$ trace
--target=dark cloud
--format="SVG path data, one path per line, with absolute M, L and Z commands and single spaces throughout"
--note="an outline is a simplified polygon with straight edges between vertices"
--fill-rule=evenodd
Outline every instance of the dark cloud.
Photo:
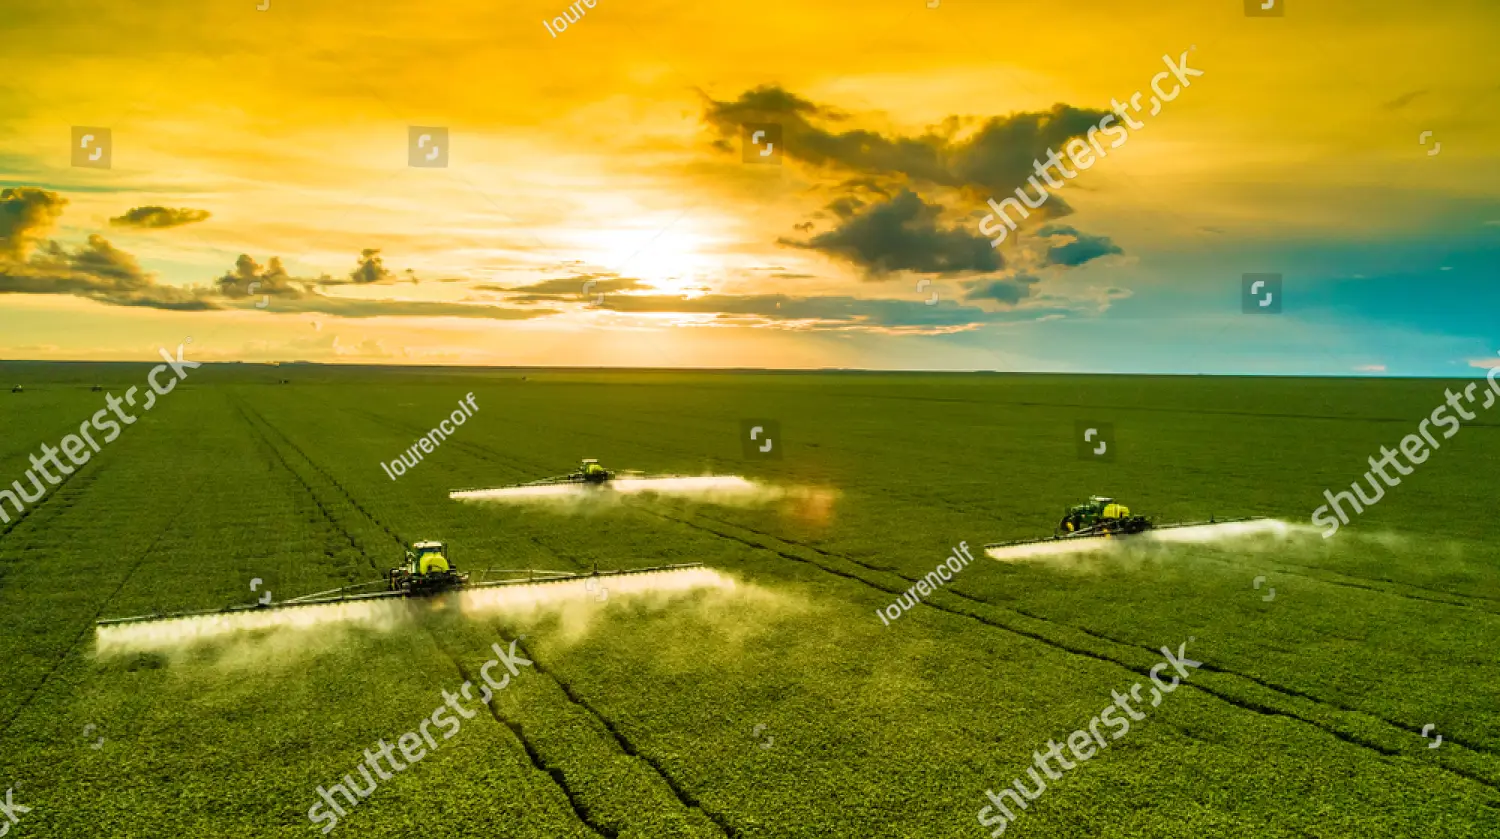
M 0 258 L 0 293 L 65 294 L 84 297 L 108 304 L 182 310 L 198 310 L 218 308 L 200 289 L 186 289 L 158 284 L 152 275 L 145 272 L 131 255 L 115 248 L 101 236 L 94 234 L 89 237 L 85 246 L 70 250 L 53 241 L 48 241 L 25 259 Z
M 247 254 L 241 254 L 237 259 L 235 267 L 214 281 L 214 290 L 225 298 L 235 299 L 265 295 L 283 298 L 298 298 L 311 293 L 318 280 L 294 278 L 286 272 L 279 257 L 271 257 L 267 266 L 262 266 Z
M 205 286 L 186 288 L 161 284 L 128 253 L 119 250 L 98 234 L 90 235 L 85 245 L 71 250 L 45 237 L 67 200 L 48 190 L 22 187 L 0 190 L 0 293 L 58 294 L 78 296 L 113 305 L 179 310 L 208 310 L 245 307 L 263 295 L 278 298 L 272 312 L 314 312 L 353 318 L 384 316 L 526 319 L 555 314 L 553 310 L 538 308 L 524 309 L 427 301 L 367 300 L 333 297 L 319 293 L 319 286 L 390 281 L 399 278 L 380 263 L 377 249 L 365 249 L 348 281 L 330 277 L 300 278 L 290 275 L 279 258 L 272 256 L 264 266 L 248 255 L 240 255 L 232 269 Z
M 844 296 L 799 297 L 776 294 L 739 296 L 707 295 L 691 298 L 666 295 L 632 295 L 607 298 L 600 308 L 629 313 L 714 314 L 716 323 L 818 331 L 953 332 L 977 328 L 989 323 L 1028 320 L 1069 314 L 1072 310 L 1066 307 L 1017 311 L 989 311 L 944 300 L 930 306 L 921 297 L 912 300 L 859 298 Z
M 350 280 L 356 284 L 371 284 L 396 280 L 396 275 L 386 269 L 377 249 L 366 248 L 362 250 L 358 265 L 349 275 Z
M 54 192 L 30 187 L 0 189 L 0 255 L 23 259 L 51 228 L 67 203 L 66 199 Z
M 1123 250 L 1117 246 L 1106 236 L 1096 236 L 1080 232 L 1071 226 L 1054 224 L 1048 224 L 1038 230 L 1036 235 L 1063 240 L 1060 244 L 1051 244 L 1047 254 L 1048 264 L 1075 267 L 1102 256 L 1122 254 Z
M 121 216 L 109 218 L 111 226 L 155 229 L 175 227 L 203 221 L 210 217 L 210 212 L 203 210 L 181 208 L 175 209 L 158 206 L 144 206 L 131 209 Z
M 968 272 L 999 271 L 1004 261 L 987 239 L 960 228 L 942 226 L 939 220 L 940 206 L 923 201 L 916 193 L 906 190 L 885 202 L 876 204 L 845 220 L 840 226 L 804 241 L 781 239 L 782 244 L 815 250 L 860 266 L 870 279 L 882 279 L 891 272 L 902 271 L 950 276 Z
M 131 255 L 116 248 L 98 234 L 90 235 L 85 245 L 71 250 L 45 237 L 65 207 L 67 199 L 51 191 L 27 187 L 0 190 L 0 293 L 69 294 L 117 305 L 193 310 L 216 308 L 202 291 L 158 284 Z
M 318 313 L 347 318 L 398 317 L 458 317 L 503 320 L 522 320 L 558 314 L 557 310 L 541 308 L 528 308 L 524 309 L 483 304 L 468 304 L 431 301 L 369 300 L 313 294 L 276 302 L 273 306 L 278 313 Z
M 640 280 L 632 278 L 623 278 L 613 274 L 598 273 L 594 274 L 580 274 L 572 277 L 548 279 L 534 284 L 510 287 L 493 284 L 481 284 L 473 287 L 477 290 L 517 294 L 516 300 L 527 301 L 573 299 L 585 294 L 603 294 L 650 289 Z M 585 292 L 584 283 L 592 283 Z
M 977 326 L 987 320 L 987 313 L 979 308 L 945 304 L 930 306 L 921 300 L 866 299 L 845 296 L 799 297 L 784 295 L 751 295 L 739 296 L 715 294 L 689 298 L 667 295 L 632 295 L 606 298 L 600 308 L 629 313 L 660 313 L 713 314 L 722 319 L 746 318 L 772 322 L 806 321 L 809 328 L 848 328 L 852 327 L 881 328 L 915 327 L 942 328 Z
M 1040 282 L 1040 278 L 1027 274 L 1021 274 L 1011 278 L 995 280 L 980 280 L 970 281 L 963 284 L 967 290 L 965 300 L 989 300 L 1009 306 L 1014 306 L 1032 294 L 1032 286 Z
M 1429 92 L 1427 89 L 1418 89 L 1404 94 L 1383 104 L 1383 109 L 1393 111 L 1401 108 Z
M 886 135 L 862 128 L 838 132 L 827 124 L 844 121 L 848 116 L 774 86 L 763 86 L 746 92 L 734 101 L 707 100 L 703 119 L 723 137 L 720 147 L 732 149 L 745 123 L 776 123 L 782 126 L 784 155 L 804 163 L 871 177 L 870 187 L 896 176 L 909 181 L 971 190 L 976 193 L 1011 192 L 1035 172 L 1033 161 L 1046 158 L 1048 147 L 1060 150 L 1069 139 L 1083 136 L 1109 112 L 1057 104 L 1050 110 L 995 116 L 975 125 L 975 120 L 951 116 L 939 126 L 917 136 Z

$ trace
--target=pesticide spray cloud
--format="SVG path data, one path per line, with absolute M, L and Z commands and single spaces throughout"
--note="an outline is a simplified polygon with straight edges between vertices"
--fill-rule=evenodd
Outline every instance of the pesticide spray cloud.
M 673 476 L 636 478 L 630 477 L 616 478 L 599 485 L 579 483 L 536 486 L 520 486 L 456 491 L 449 494 L 451 499 L 474 503 L 492 503 L 561 509 L 572 512 L 590 512 L 604 509 L 631 499 L 669 499 L 737 507 L 757 507 L 781 503 L 789 513 L 814 522 L 827 522 L 838 492 L 826 488 L 769 484 L 736 476 L 710 476 L 695 477 Z
M 573 634 L 586 632 L 588 621 L 579 617 L 598 614 L 603 603 L 639 600 L 658 605 L 702 590 L 735 591 L 735 579 L 711 569 L 698 567 L 636 574 L 609 575 L 471 589 L 428 598 L 351 601 L 243 611 L 156 621 L 103 626 L 96 629 L 96 650 L 100 658 L 140 653 L 176 654 L 196 646 L 222 642 L 252 642 L 279 655 L 318 646 L 334 646 L 340 633 L 353 631 L 388 632 L 404 627 L 425 615 L 450 611 L 475 620 L 495 616 L 534 617 L 541 612 L 561 612 Z
M 775 500 L 783 495 L 785 490 L 736 476 L 675 477 L 617 478 L 600 485 L 582 483 L 507 487 L 452 492 L 449 497 L 456 500 L 510 503 L 541 503 L 606 504 L 625 496 L 655 495 L 686 498 L 724 504 L 751 505 Z
M 1078 538 L 990 548 L 985 549 L 986 556 L 1001 561 L 1014 561 L 1069 557 L 1104 552 L 1114 553 L 1164 545 L 1234 543 L 1248 547 L 1257 544 L 1276 544 L 1294 536 L 1315 534 L 1318 529 L 1274 519 L 1256 519 L 1247 521 L 1218 523 L 1157 529 L 1122 538 Z

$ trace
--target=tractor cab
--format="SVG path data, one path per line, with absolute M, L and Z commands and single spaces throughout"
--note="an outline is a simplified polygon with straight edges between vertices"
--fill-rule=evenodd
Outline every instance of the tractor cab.
M 1071 507 L 1065 513 L 1057 529 L 1060 535 L 1100 533 L 1106 534 L 1119 533 L 1136 533 L 1149 528 L 1150 524 L 1144 517 L 1133 516 L 1128 507 L 1118 503 L 1111 497 L 1091 496 L 1088 502 Z
M 610 473 L 595 459 L 584 459 L 580 465 L 579 475 L 583 481 L 597 484 L 602 483 L 610 477 Z
M 11 393 L 22 393 L 23 389 L 22 385 L 18 384 L 11 389 Z
M 457 571 L 448 559 L 446 545 L 439 541 L 416 542 L 407 553 L 404 564 L 389 571 L 389 590 L 424 593 L 460 586 L 467 581 L 467 575 Z

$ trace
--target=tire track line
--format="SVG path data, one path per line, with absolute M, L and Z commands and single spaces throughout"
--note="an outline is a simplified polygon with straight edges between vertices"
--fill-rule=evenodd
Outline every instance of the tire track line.
M 1282 717 L 1312 726 L 1342 741 L 1377 753 L 1387 758 L 1403 756 L 1403 752 L 1335 727 L 1331 724 L 1308 718 L 1294 712 L 1277 708 L 1198 683 L 1184 682 L 1185 685 L 1236 707 L 1266 716 Z M 1148 668 L 1135 666 L 1105 654 L 1074 645 L 1034 632 L 1008 625 L 984 616 L 951 608 L 928 599 L 922 603 L 945 613 L 971 619 L 988 626 L 1018 635 L 1066 652 L 1115 665 L 1142 676 L 1149 676 Z M 789 559 L 811 565 L 833 574 L 851 579 L 889 594 L 903 594 L 906 590 L 887 587 L 858 575 L 831 569 L 816 561 L 689 521 L 637 506 L 643 512 Z M 1495 781 L 1472 772 L 1445 764 L 1437 764 L 1440 769 L 1467 779 L 1499 794 L 1500 787 Z M 1026 617 L 1054 626 L 1072 629 L 1122 646 L 1145 649 L 1136 644 L 1120 642 L 1064 624 L 1027 615 Z M 944 591 L 989 608 L 1009 609 L 969 595 Z M 1363 712 L 1350 712 L 1376 719 L 1398 728 L 1404 727 Z M 855 560 L 845 560 L 868 570 L 878 570 Z M 890 573 L 908 582 L 916 581 L 895 572 Z M 1228 675 L 1241 675 L 1215 668 L 1216 672 Z M 811 549 L 837 558 L 822 549 Z
M 1345 713 L 1369 717 L 1416 735 L 1422 736 L 1422 728 L 1414 724 L 1393 720 L 1372 712 L 1347 706 L 1245 673 L 1204 663 L 1203 670 L 1239 677 L 1272 691 L 1311 702 Z M 968 594 L 951 586 L 944 590 L 958 597 L 994 608 L 1012 611 L 1031 619 L 1062 627 L 1074 629 L 1096 638 L 1118 645 L 1138 648 L 1150 652 L 1155 652 L 1155 648 L 1134 642 L 1120 639 L 1084 626 L 1057 620 L 1034 613 L 1008 603 L 999 603 Z M 870 565 L 847 555 L 829 551 L 792 539 L 788 539 L 702 514 L 695 515 L 730 527 L 737 527 L 762 537 L 794 545 L 834 559 L 841 559 L 868 569 L 892 574 L 913 584 L 920 578 L 914 578 L 895 570 Z M 1446 740 L 1457 743 L 1473 751 L 1491 755 L 1500 754 L 1493 748 L 1467 740 L 1444 735 Z M 1399 592 L 1386 592 L 1380 589 L 1371 588 L 1367 590 L 1404 597 Z M 1443 601 L 1430 601 L 1452 606 L 1466 605 Z M 1210 560 L 1221 564 L 1234 565 L 1224 560 Z
M 629 756 L 637 758 L 650 767 L 685 808 L 696 809 L 725 832 L 730 839 L 736 839 L 737 834 L 723 822 L 723 818 L 707 811 L 653 758 L 640 752 L 621 732 L 617 724 L 584 700 L 572 686 L 556 674 L 534 663 L 535 667 L 557 685 L 570 700 L 593 716 L 614 738 L 618 746 Z M 521 725 L 504 719 L 492 706 L 491 713 L 497 721 L 510 729 L 521 743 L 535 766 L 548 774 L 567 797 L 582 822 L 597 833 L 614 839 L 618 834 L 606 827 L 595 825 L 560 769 L 549 768 L 544 764 L 536 747 L 525 737 Z M 406 544 L 396 532 L 355 501 L 341 484 L 319 468 L 305 453 L 282 432 L 267 423 L 267 427 L 273 431 L 316 470 L 326 478 L 345 496 L 352 506 L 404 545 Z M 454 659 L 455 666 L 463 673 L 463 667 Z
M 1409 733 L 1421 735 L 1421 727 L 1390 720 L 1373 713 L 1343 706 L 1257 677 L 1204 663 L 1203 670 L 1244 679 L 1263 688 L 1290 698 L 1297 698 L 1331 710 L 1370 718 Z M 1346 742 L 1379 752 L 1387 757 L 1401 755 L 1399 751 L 1334 728 L 1330 724 L 1307 718 L 1290 711 L 1282 711 L 1252 700 L 1195 685 L 1200 689 L 1222 700 L 1259 713 L 1283 716 L 1314 726 Z M 839 571 L 771 547 L 698 525 L 660 512 L 637 502 L 629 501 L 628 505 L 642 512 L 692 527 L 758 549 L 771 551 L 780 556 L 813 565 L 829 573 L 879 588 L 891 594 L 905 593 L 903 589 L 886 589 L 857 575 Z M 1132 642 L 1123 641 L 1086 628 L 1056 621 L 1007 605 L 998 604 L 949 588 L 948 593 L 986 607 L 1012 611 L 1027 618 L 1050 625 L 1072 629 L 1094 638 L 1118 645 L 1156 653 L 1155 649 Z M 881 568 L 848 556 L 701 514 L 693 513 L 697 517 L 744 530 L 762 537 L 794 545 L 832 559 L 842 560 L 871 571 L 891 574 L 913 584 L 920 578 L 912 578 L 892 568 Z M 1052 639 L 965 613 L 948 610 L 1068 651 L 1125 667 L 1144 676 L 1148 674 L 1111 657 L 1056 642 Z M 1466 739 L 1446 738 L 1457 744 L 1480 754 L 1495 755 L 1494 750 Z M 1444 766 L 1448 770 L 1495 790 L 1494 782 L 1463 770 Z M 470 444 L 469 449 L 490 461 L 497 457 L 514 459 L 477 444 Z M 1421 600 L 1427 599 L 1382 589 L 1370 588 L 1375 592 Z

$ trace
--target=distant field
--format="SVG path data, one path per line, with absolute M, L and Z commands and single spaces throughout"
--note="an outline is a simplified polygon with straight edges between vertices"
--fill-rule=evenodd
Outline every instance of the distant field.
M 984 794 L 1025 776 L 1034 752 L 1080 728 L 1180 644 L 1204 666 L 1120 739 L 1050 784 L 1004 832 L 1011 837 L 1494 837 L 1500 834 L 1500 570 L 1494 498 L 1500 405 L 1472 422 L 1333 539 L 1250 540 L 1012 563 L 984 559 L 981 544 L 1049 534 L 1066 505 L 1105 493 L 1165 522 L 1257 514 L 1307 526 L 1325 488 L 1344 489 L 1443 401 L 1444 381 L 966 375 L 496 371 L 217 365 L 202 368 L 0 533 L 0 783 L 32 810 L 11 827 L 14 837 L 319 836 L 307 810 L 376 743 L 412 730 L 507 641 L 521 634 L 532 661 L 494 703 L 421 762 L 381 783 L 330 834 L 349 837 L 732 837 L 983 837 Z M 735 589 L 577 602 L 562 609 L 465 619 L 450 609 L 417 607 L 396 629 L 249 634 L 171 654 L 95 655 L 95 619 L 251 603 L 254 577 L 279 600 L 378 577 L 419 539 L 446 539 L 461 567 L 577 570 L 701 562 L 736 580 Z M 143 383 L 150 365 L 69 365 L 0 363 L 0 487 L 24 477 L 29 457 L 103 409 L 105 394 Z M 580 507 L 459 504 L 446 492 L 563 474 L 583 457 L 645 472 L 740 475 L 789 492 L 783 498 L 742 506 L 642 497 Z M 978 559 L 889 627 L 876 615 L 965 541 Z M 381 469 L 473 392 L 477 415 L 396 482 Z M 781 460 L 746 460 L 739 436 L 746 417 L 779 421 Z M 1074 436 L 1078 420 L 1114 425 L 1114 460 L 1081 460 Z

